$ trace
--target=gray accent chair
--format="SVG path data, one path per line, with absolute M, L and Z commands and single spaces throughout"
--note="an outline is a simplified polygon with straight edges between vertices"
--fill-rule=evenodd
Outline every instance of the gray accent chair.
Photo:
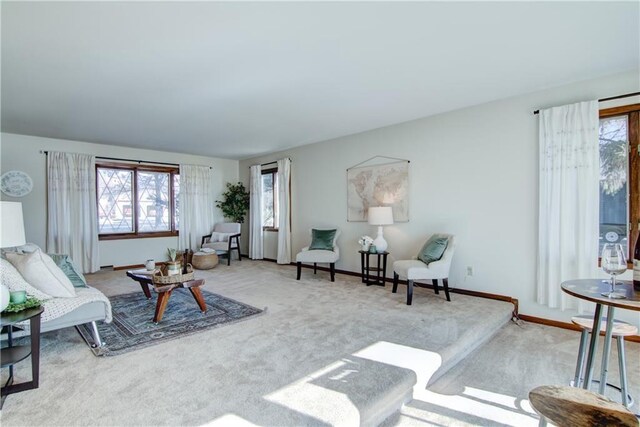
M 236 251 L 238 256 L 238 260 L 241 261 L 240 245 L 239 240 L 241 233 L 241 223 L 217 223 L 211 233 L 202 237 L 201 248 L 207 248 L 215 250 L 218 255 L 222 255 L 227 257 L 228 266 L 230 265 L 232 252 Z

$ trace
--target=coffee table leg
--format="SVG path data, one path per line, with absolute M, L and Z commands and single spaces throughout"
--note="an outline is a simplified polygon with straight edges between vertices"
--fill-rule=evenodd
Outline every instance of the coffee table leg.
M 161 321 L 168 302 L 172 291 L 170 290 L 165 292 L 159 292 L 158 295 L 155 313 L 153 321 L 156 325 Z
M 190 290 L 190 291 L 197 303 L 202 313 L 206 313 L 207 309 L 203 296 L 199 287 L 193 287 L 188 289 Z
M 141 282 L 139 282 L 140 285 L 147 299 L 151 299 L 151 295 L 150 290 L 148 284 Z

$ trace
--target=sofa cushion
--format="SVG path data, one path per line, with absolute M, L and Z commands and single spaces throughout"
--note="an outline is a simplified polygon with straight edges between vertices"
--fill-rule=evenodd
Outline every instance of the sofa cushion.
M 71 282 L 74 287 L 87 287 L 87 283 L 85 278 L 80 269 L 74 264 L 72 259 L 68 255 L 64 254 L 48 254 L 56 264 L 63 272 Z
M 33 296 L 39 300 L 44 301 L 52 298 L 51 296 L 35 288 L 28 283 L 11 263 L 3 257 L 0 261 L 0 279 L 2 284 L 6 286 L 10 292 L 19 291 L 26 291 L 29 296 Z
M 39 249 L 34 252 L 25 254 L 11 253 L 6 254 L 7 259 L 20 273 L 29 284 L 43 292 L 53 297 L 71 298 L 77 296 L 73 285 L 69 279 L 50 257 Z

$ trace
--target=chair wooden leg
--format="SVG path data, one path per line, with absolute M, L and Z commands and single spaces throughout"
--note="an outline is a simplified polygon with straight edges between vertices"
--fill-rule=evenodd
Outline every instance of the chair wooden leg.
M 448 283 L 448 278 L 444 278 L 443 281 L 443 285 L 445 294 L 447 301 L 451 302 L 450 297 Z
M 229 266 L 231 262 L 232 253 L 231 251 L 227 251 L 227 255 L 228 265 Z
M 297 262 L 297 280 L 300 280 L 301 274 L 301 262 Z
M 412 304 L 413 288 L 413 280 L 408 280 L 407 283 L 407 305 L 411 305 Z
M 330 268 L 331 282 L 334 282 L 335 280 L 335 263 L 330 263 Z
M 437 279 L 433 279 L 432 282 L 434 289 L 435 294 L 439 295 L 438 281 Z
M 395 272 L 394 271 L 393 284 L 392 293 L 396 293 L 397 291 L 398 284 L 399 280 L 399 275 Z
M 314 263 L 314 274 L 318 273 L 317 272 L 317 263 Z
M 242 256 L 241 255 L 240 249 L 241 248 L 237 247 L 238 259 L 238 261 L 241 261 Z

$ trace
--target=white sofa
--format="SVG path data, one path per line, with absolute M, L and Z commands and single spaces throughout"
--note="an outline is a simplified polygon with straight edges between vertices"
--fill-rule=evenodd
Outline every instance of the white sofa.
M 3 284 L 11 291 L 26 290 L 28 295 L 33 296 L 43 301 L 44 311 L 41 318 L 41 333 L 89 323 L 91 327 L 94 342 L 91 346 L 98 347 L 103 345 L 98 331 L 96 321 L 111 322 L 112 318 L 110 301 L 103 293 L 93 287 L 75 288 L 76 297 L 70 298 L 54 298 L 41 292 L 26 282 L 14 266 L 5 259 L 0 259 L 0 276 Z M 19 325 L 22 330 L 14 333 L 15 338 L 29 333 L 29 323 L 25 322 Z

